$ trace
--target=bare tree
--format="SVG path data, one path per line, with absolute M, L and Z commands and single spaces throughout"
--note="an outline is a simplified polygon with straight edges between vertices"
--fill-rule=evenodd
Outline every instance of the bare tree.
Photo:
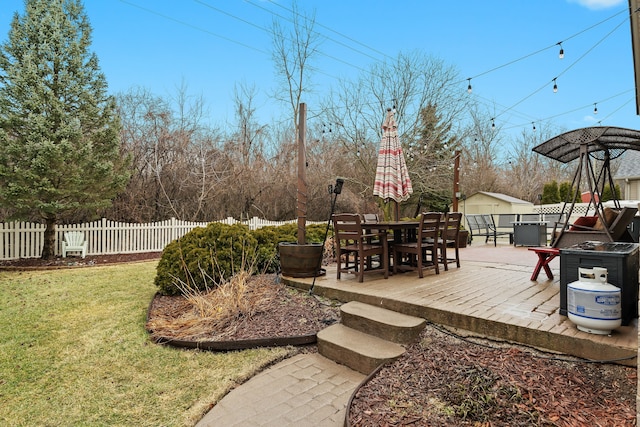
M 287 160 L 296 158 L 297 148 L 295 143 L 300 125 L 299 120 L 299 110 L 303 95 L 312 92 L 311 77 L 313 70 L 312 61 L 317 53 L 320 42 L 320 34 L 314 30 L 315 22 L 315 13 L 308 15 L 303 15 L 299 13 L 295 2 L 293 3 L 289 29 L 284 28 L 281 21 L 274 20 L 272 26 L 272 38 L 273 50 L 272 54 L 278 85 L 273 95 L 276 99 L 286 104 L 291 108 L 293 128 L 290 132 L 286 130 L 279 135 L 291 136 L 286 139 L 281 139 L 282 146 L 278 152 L 278 164 L 289 168 L 279 171 L 283 179 L 281 187 L 289 189 L 297 185 L 295 172 L 299 168 L 296 162 L 291 163 Z
M 471 129 L 466 133 L 467 137 L 462 141 L 463 151 L 461 170 L 461 191 L 470 195 L 480 191 L 499 192 L 501 168 L 499 154 L 502 147 L 502 141 L 499 127 L 494 126 L 494 122 L 488 120 L 488 116 L 475 109 L 471 109 L 470 113 L 472 121 Z
M 556 166 L 561 164 L 536 153 L 531 150 L 537 145 L 553 136 L 545 125 L 539 125 L 535 131 L 522 131 L 521 135 L 515 140 L 515 148 L 507 160 L 501 180 L 500 191 L 515 197 L 534 203 L 538 203 L 538 195 L 542 193 L 544 183 L 560 178 L 565 175 Z
M 165 219 L 171 216 L 189 220 L 207 219 L 216 214 L 215 205 L 216 193 L 229 178 L 228 165 L 219 147 L 219 137 L 216 132 L 203 125 L 203 104 L 200 98 L 190 101 L 184 86 L 177 91 L 176 98 L 171 102 L 153 95 L 146 90 L 139 88 L 118 96 L 119 111 L 123 127 L 122 136 L 123 148 L 132 158 L 132 176 L 125 194 L 116 200 L 112 213 L 116 218 L 134 221 L 148 221 Z
M 315 13 L 309 16 L 300 14 L 294 2 L 292 9 L 291 26 L 289 30 L 283 28 L 281 21 L 274 19 L 271 30 L 273 35 L 272 40 L 273 47 L 272 58 L 274 63 L 276 76 L 278 80 L 278 85 L 274 93 L 274 98 L 285 103 L 291 107 L 294 129 L 298 129 L 298 116 L 299 108 L 303 95 L 311 91 L 310 76 L 314 69 L 311 63 L 313 57 L 317 54 L 320 41 L 320 34 L 314 31 L 315 21 Z
M 351 169 L 347 177 L 351 185 L 359 186 L 359 195 L 369 200 L 374 200 L 372 190 L 375 174 L 377 154 L 382 134 L 381 125 L 387 108 L 395 107 L 400 140 L 407 156 L 412 147 L 421 147 L 421 112 L 431 108 L 433 117 L 438 117 L 438 124 L 449 133 L 444 140 L 462 131 L 461 126 L 468 101 L 453 84 L 458 78 L 455 68 L 436 58 L 417 52 L 401 53 L 392 61 L 385 61 L 375 64 L 355 82 L 341 81 L 326 99 L 323 109 L 327 122 L 334 124 L 337 131 L 336 142 L 342 145 L 351 162 Z M 412 182 L 420 183 L 429 179 L 421 168 L 422 164 L 418 162 L 413 169 L 409 164 Z
M 236 84 L 234 91 L 235 116 L 234 131 L 227 139 L 224 145 L 224 150 L 230 169 L 232 178 L 226 187 L 224 194 L 224 200 L 229 215 L 241 218 L 247 218 L 253 216 L 264 216 L 268 208 L 260 203 L 259 198 L 263 192 L 267 192 L 272 183 L 269 179 L 272 175 L 271 166 L 265 157 L 265 145 L 268 138 L 267 126 L 258 123 L 255 106 L 254 105 L 257 92 L 254 86 L 250 86 L 246 84 Z

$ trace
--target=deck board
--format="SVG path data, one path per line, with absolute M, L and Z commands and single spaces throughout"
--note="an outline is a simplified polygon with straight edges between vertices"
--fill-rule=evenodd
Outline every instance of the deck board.
M 588 359 L 605 360 L 629 358 L 622 363 L 635 366 L 638 347 L 638 319 L 634 319 L 631 325 L 618 328 L 609 335 L 597 335 L 579 331 L 568 318 L 559 314 L 559 263 L 557 259 L 550 264 L 555 280 L 549 280 L 543 275 L 536 282 L 529 279 L 538 258 L 526 248 L 490 244 L 461 249 L 461 268 L 452 267 L 437 274 L 432 270 L 425 271 L 425 277 L 420 279 L 416 271 L 395 274 L 385 280 L 381 274 L 367 275 L 363 283 L 358 283 L 354 275 L 344 273 L 341 280 L 337 280 L 335 266 L 327 266 L 325 275 L 315 279 L 314 293 L 338 299 L 344 302 L 355 300 L 395 310 L 406 314 L 417 315 L 435 323 L 466 330 L 470 332 Z M 313 278 L 283 278 L 286 283 L 308 290 Z

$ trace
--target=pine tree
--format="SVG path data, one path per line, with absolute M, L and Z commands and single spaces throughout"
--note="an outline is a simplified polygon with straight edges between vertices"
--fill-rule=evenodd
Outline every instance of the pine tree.
M 73 212 L 95 212 L 99 208 L 109 206 L 112 200 L 124 187 L 128 179 L 127 162 L 120 154 L 120 126 L 114 98 L 108 95 L 105 76 L 101 73 L 96 55 L 89 51 L 91 40 L 91 27 L 80 0 L 25 0 L 25 15 L 14 14 L 7 41 L 0 46 L 0 205 L 8 209 L 16 219 L 38 216 L 46 223 L 42 259 L 54 257 L 55 227 L 61 216 Z

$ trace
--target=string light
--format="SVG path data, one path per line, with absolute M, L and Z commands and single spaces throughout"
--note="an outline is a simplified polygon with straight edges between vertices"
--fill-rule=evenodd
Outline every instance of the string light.
M 568 40 L 573 38 L 582 33 L 606 22 L 619 15 L 623 13 L 628 13 L 628 10 L 623 10 L 607 18 L 602 21 L 595 24 L 586 29 L 585 29 L 578 33 L 570 36 Z M 546 47 L 540 50 L 523 56 L 523 57 L 519 58 L 515 61 L 512 61 L 508 63 L 500 65 L 500 66 L 490 70 L 483 72 L 482 75 L 486 74 L 500 68 L 502 68 L 512 64 L 512 63 L 529 57 L 542 51 L 548 49 Z M 258 51 L 258 52 L 265 53 L 259 50 L 252 46 L 242 44 L 234 40 L 231 40 L 217 34 L 211 33 L 208 31 L 198 28 L 196 29 L 214 36 L 226 39 L 226 40 L 234 43 L 239 44 L 243 47 Z M 555 43 L 560 49 L 559 57 L 562 59 L 564 55 L 563 47 L 562 45 L 562 41 Z M 281 7 L 286 10 L 293 12 L 285 7 L 276 4 L 276 6 Z M 375 50 L 365 45 L 366 48 L 371 49 L 380 54 L 380 51 Z M 187 23 L 177 21 L 183 25 L 187 25 L 192 26 Z M 152 10 L 144 9 L 149 12 L 158 14 Z M 235 16 L 229 15 L 232 17 L 239 20 L 243 20 Z M 163 15 L 159 15 L 167 19 L 173 19 Z M 255 3 L 249 2 L 251 5 L 258 7 Z M 335 32 L 329 28 L 325 27 L 320 24 L 320 26 L 332 31 Z M 633 12 L 636 13 L 640 10 L 640 8 L 636 10 Z M 470 77 L 468 86 L 471 87 L 470 81 Z M 267 29 L 261 28 L 264 31 L 268 31 Z M 557 85 L 553 85 L 556 87 L 557 89 Z M 207 6 L 211 8 L 211 6 Z M 331 128 L 329 131 L 331 132 Z M 337 34 L 341 35 L 340 33 Z
M 471 80 L 471 78 L 468 78 L 468 83 L 467 91 L 470 95 L 472 92 L 472 87 L 470 82 Z
M 532 127 L 534 133 L 536 131 L 536 127 L 534 122 L 532 122 Z
M 594 103 L 594 107 L 593 114 L 596 115 L 597 115 L 598 111 L 597 107 L 597 103 Z
M 492 126 L 491 124 L 492 128 L 495 128 L 495 122 L 493 117 L 491 120 L 492 122 Z
M 554 78 L 553 81 L 554 83 L 553 88 L 553 92 L 556 93 L 557 93 L 558 89 L 556 79 L 558 78 Z
M 562 42 L 559 42 L 556 44 L 560 46 L 559 55 L 559 59 L 563 59 L 564 57 L 564 51 L 562 46 Z

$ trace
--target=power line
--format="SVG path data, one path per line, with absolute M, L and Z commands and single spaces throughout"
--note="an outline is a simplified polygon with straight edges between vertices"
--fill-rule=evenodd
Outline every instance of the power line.
M 571 110 L 549 116 L 534 121 L 539 122 L 543 122 L 551 120 L 558 117 L 576 112 L 582 110 L 589 108 L 593 105 L 596 104 L 602 105 L 608 101 L 618 97 L 629 93 L 634 91 L 634 89 L 629 89 L 624 91 L 593 103 L 582 105 Z M 515 128 L 525 126 L 529 123 L 522 124 L 515 125 L 505 129 Z M 611 116 L 611 112 L 610 114 L 601 120 L 603 121 L 607 119 Z M 629 102 L 625 101 L 624 106 Z M 613 111 L 617 112 L 620 108 Z
M 393 59 L 393 58 L 384 53 L 357 40 L 320 23 L 317 23 L 318 26 L 327 30 L 335 34 L 361 46 L 381 56 L 389 59 Z M 370 58 L 377 61 L 380 59 L 370 55 L 363 52 L 331 38 L 327 38 L 330 40 L 347 48 Z M 300 17 L 306 20 L 306 17 L 302 16 L 293 10 L 286 7 L 280 4 L 273 0 L 267 0 L 272 4 L 285 10 L 291 13 L 296 13 Z M 250 0 L 244 0 L 255 6 L 262 8 L 262 7 L 257 5 Z
M 555 47 L 584 33 L 600 25 L 625 12 L 625 8 L 620 11 L 614 14 L 605 19 L 582 30 L 568 37 L 561 41 L 538 50 L 522 56 L 518 58 L 505 63 L 466 79 L 465 80 L 471 79 L 475 79 L 482 76 L 514 64 L 536 55 L 550 49 Z M 465 81 L 461 81 L 460 83 Z
M 138 5 L 126 0 L 120 0 L 121 2 L 149 13 L 163 18 L 177 23 L 179 24 L 221 39 L 229 42 L 246 48 L 263 54 L 267 54 L 269 53 L 250 45 L 240 42 L 236 40 L 211 31 L 177 19 L 148 8 Z
M 265 55 L 271 55 L 267 51 L 206 29 L 139 5 L 126 0 L 120 0 L 121 2 L 149 13 L 226 41 Z M 509 66 L 566 42 L 606 22 L 623 13 L 624 9 L 607 18 L 572 35 L 557 43 L 535 51 L 498 66 L 475 75 L 467 80 L 474 79 L 480 77 Z M 201 0 L 193 0 L 198 3 L 228 17 L 258 29 L 268 34 L 272 34 L 272 31 L 253 22 L 230 13 Z M 351 42 L 359 45 L 378 54 L 384 58 L 390 58 L 388 55 L 357 40 L 317 22 L 318 26 Z M 523 102 L 543 89 L 542 86 L 509 107 L 497 114 L 494 118 L 500 117 L 510 111 L 525 116 L 525 113 L 519 113 L 514 109 Z M 380 59 L 319 32 L 315 33 L 331 41 L 376 61 L 380 61 Z M 318 49 L 318 54 L 363 72 L 370 72 L 351 62 L 325 53 Z M 564 74 L 625 22 L 621 22 L 606 36 L 593 46 L 577 60 L 559 74 L 556 78 Z M 291 22 L 291 19 L 282 16 L 250 0 L 244 0 L 249 4 L 279 18 Z M 293 10 L 280 5 L 273 1 L 269 0 L 270 3 L 302 18 L 308 19 Z M 338 77 L 320 70 L 315 70 L 319 73 L 336 80 Z M 380 101 L 377 101 L 368 105 L 378 105 Z M 417 91 L 414 96 L 423 92 Z
M 557 91 L 557 78 L 565 74 L 570 69 L 583 59 L 599 45 L 623 25 L 628 20 L 626 18 L 617 25 L 576 60 L 567 67 L 558 75 L 543 85 L 519 100 L 515 103 L 492 117 L 492 121 L 501 116 L 514 109 L 514 108 L 541 91 L 551 83 L 554 83 L 554 92 Z M 588 28 L 593 28 L 601 23 L 605 22 L 618 15 L 623 12 L 619 12 L 614 15 Z M 583 30 L 570 37 L 572 38 L 586 31 L 587 30 Z M 523 59 L 532 55 L 525 55 Z M 516 62 L 511 60 L 510 64 Z M 541 50 L 535 51 L 540 53 Z M 550 48 L 548 47 L 542 50 Z

